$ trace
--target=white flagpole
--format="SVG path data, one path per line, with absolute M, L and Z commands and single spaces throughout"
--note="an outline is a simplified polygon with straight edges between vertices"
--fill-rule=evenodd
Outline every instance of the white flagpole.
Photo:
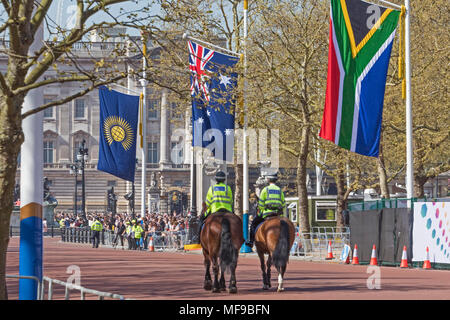
M 411 86 L 411 76 L 410 53 L 410 0 L 405 0 L 405 6 L 406 10 L 405 15 L 405 68 L 406 90 L 406 159 L 407 163 L 406 174 L 406 180 L 407 198 L 412 198 L 414 195 L 413 156 L 412 126 L 412 109 Z
M 144 34 L 142 38 L 143 44 L 143 76 L 140 81 L 142 86 L 142 91 L 143 97 L 141 118 L 142 126 L 142 132 L 141 165 L 142 169 L 141 174 L 141 217 L 144 218 L 146 209 L 146 170 L 147 156 L 146 152 L 147 148 L 146 130 L 147 118 L 146 102 L 147 90 L 146 70 L 147 66 L 146 58 L 147 54 L 147 45 L 146 41 L 147 39 Z
M 20 276 L 35 276 L 42 282 L 43 270 L 43 240 L 42 229 L 43 207 L 43 112 L 39 112 L 23 120 L 22 126 L 24 137 L 24 141 L 21 147 L 20 192 L 20 240 L 19 263 L 19 272 Z M 31 279 L 19 279 L 19 300 L 37 300 L 39 294 L 37 289 L 39 284 Z M 44 90 L 42 86 L 29 91 L 25 97 L 22 112 L 24 113 L 43 105 L 43 98 Z M 28 51 L 30 56 L 40 49 L 43 43 L 44 31 L 43 25 L 40 25 L 35 33 L 34 40 Z M 41 5 L 39 0 L 37 6 Z M 30 71 L 35 68 L 31 66 Z
M 243 42 L 244 54 L 244 98 L 243 96 L 244 114 L 243 145 L 243 212 L 243 218 L 244 236 L 245 240 L 248 240 L 248 223 L 249 219 L 248 215 L 249 211 L 249 198 L 248 191 L 249 185 L 248 158 L 247 135 L 247 128 L 248 124 L 247 109 L 246 97 L 247 87 L 247 80 L 246 76 L 247 72 L 247 29 L 248 7 L 248 0 L 244 0 L 244 8 L 243 12 L 244 16 L 244 38 Z M 241 249 L 241 252 L 252 252 L 251 248 L 250 248 L 244 244 Z

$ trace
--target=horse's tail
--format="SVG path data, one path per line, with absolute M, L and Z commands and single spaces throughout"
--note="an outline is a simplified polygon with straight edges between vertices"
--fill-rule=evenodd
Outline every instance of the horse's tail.
M 227 267 L 228 267 L 234 263 L 236 263 L 237 249 L 233 246 L 231 233 L 230 224 L 229 220 L 225 216 L 222 220 L 222 225 L 221 238 L 219 255 L 220 259 L 221 268 L 225 271 Z
M 281 268 L 285 268 L 287 264 L 289 257 L 289 228 L 288 224 L 284 221 L 280 219 L 280 233 L 279 237 L 278 242 L 273 253 L 272 254 L 273 264 L 279 272 Z

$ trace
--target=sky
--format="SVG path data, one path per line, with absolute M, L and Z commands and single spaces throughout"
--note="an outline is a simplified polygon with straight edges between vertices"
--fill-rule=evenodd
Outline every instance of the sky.
M 48 13 L 48 17 L 52 19 L 54 23 L 68 28 L 75 25 L 76 17 L 76 0 L 54 0 L 54 1 L 50 8 Z M 122 3 L 115 4 L 110 6 L 110 11 L 112 15 L 117 16 L 121 14 L 121 10 L 135 10 L 151 1 L 144 1 L 140 0 L 138 5 L 133 1 L 129 1 Z M 111 21 L 110 17 L 104 13 L 99 13 L 89 20 L 88 19 L 88 24 L 94 21 Z M 126 31 L 128 31 L 130 35 L 139 35 L 139 31 L 130 28 Z M 49 35 L 47 29 L 45 32 L 45 37 Z

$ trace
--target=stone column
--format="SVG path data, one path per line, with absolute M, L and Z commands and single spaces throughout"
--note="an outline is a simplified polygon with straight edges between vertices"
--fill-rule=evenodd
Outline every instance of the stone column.
M 161 116 L 160 139 L 160 165 L 162 168 L 167 167 L 170 163 L 169 151 L 170 145 L 170 125 L 169 118 L 170 118 L 169 114 L 170 110 L 168 102 L 168 94 L 167 89 L 162 89 L 161 106 Z

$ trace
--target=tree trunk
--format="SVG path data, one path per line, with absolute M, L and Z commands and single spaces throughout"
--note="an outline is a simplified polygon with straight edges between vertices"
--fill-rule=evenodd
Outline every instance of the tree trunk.
M 346 201 L 347 203 L 346 195 L 346 191 L 345 187 L 346 183 L 345 179 L 345 175 L 343 170 L 338 170 L 338 172 L 335 178 L 337 188 L 336 209 L 336 227 L 344 227 L 344 220 L 342 214 L 343 211 L 346 207 Z
M 11 214 L 13 209 L 13 195 L 15 184 L 15 177 L 17 169 L 17 158 L 24 139 L 21 125 L 20 108 L 15 109 L 16 112 L 10 112 L 13 108 L 8 105 L 22 105 L 23 97 L 17 97 L 11 98 L 0 95 L 0 187 L 2 191 L 0 195 L 0 300 L 6 300 L 7 296 L 6 281 L 5 277 L 6 271 L 6 257 L 9 240 L 9 231 Z
M 240 217 L 242 218 L 243 212 L 243 188 L 242 190 L 243 184 L 243 164 L 235 164 L 234 168 L 235 170 L 235 187 L 234 208 L 234 213 Z
M 377 164 L 378 170 L 381 195 L 382 198 L 389 199 L 390 195 L 387 180 L 387 175 L 385 167 L 383 151 L 382 150 L 382 144 L 380 144 L 380 147 L 379 156 L 377 159 Z
M 309 142 L 309 132 L 307 128 L 303 127 L 301 136 L 300 151 L 299 155 L 297 159 L 297 184 L 299 203 L 298 213 L 299 219 L 299 232 L 310 233 L 310 227 L 308 207 L 307 180 L 307 161 Z

